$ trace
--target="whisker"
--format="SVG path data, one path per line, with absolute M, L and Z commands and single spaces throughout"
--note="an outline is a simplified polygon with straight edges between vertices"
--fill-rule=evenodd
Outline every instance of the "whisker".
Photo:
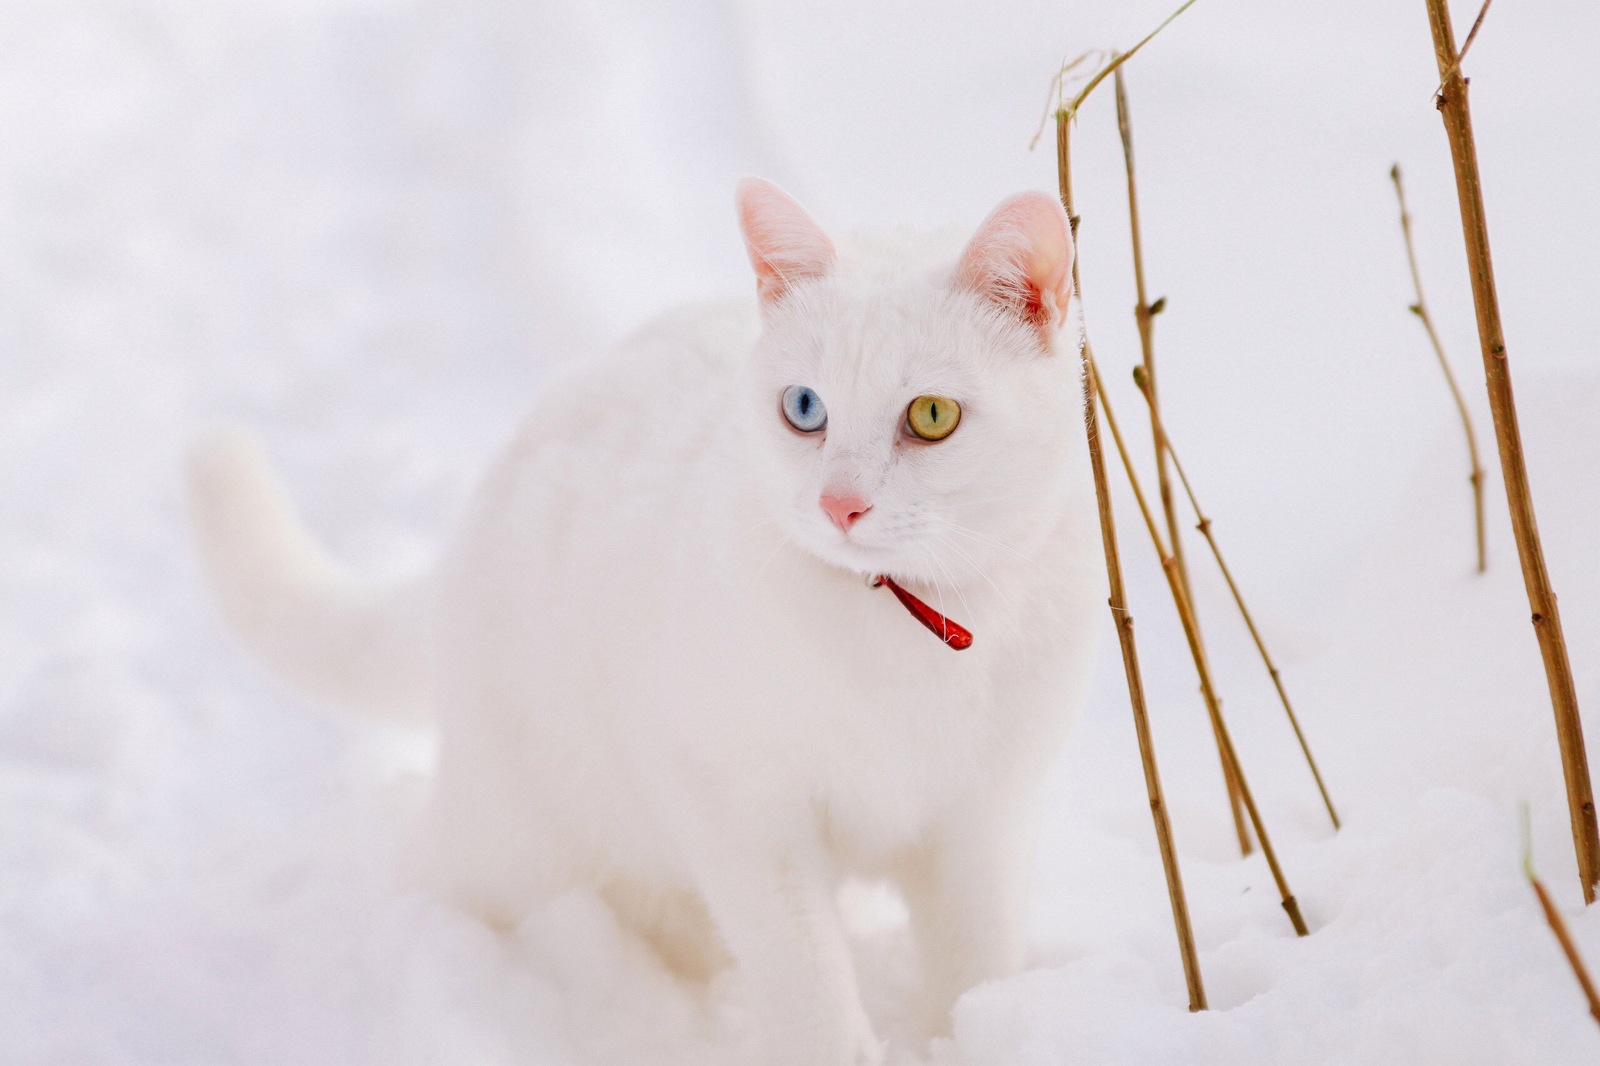
M 770 526 L 778 527 L 778 522 L 773 518 L 769 516 L 757 519 L 742 530 L 741 535 L 747 537 L 763 527 Z
M 930 557 L 950 581 L 952 589 L 960 601 L 969 620 L 973 618 L 973 613 L 959 584 L 952 573 L 941 558 L 930 546 L 929 551 Z
M 999 586 L 984 568 L 980 566 L 954 542 L 944 542 L 946 546 L 956 553 L 972 567 L 994 592 L 1000 604 L 1001 610 L 994 619 L 986 620 L 987 623 L 997 627 L 1003 636 L 1012 636 L 1021 632 L 1021 614 L 1016 610 L 1011 598 Z
M 767 568 L 783 548 L 791 543 L 791 539 L 786 533 L 772 549 L 758 568 L 753 579 L 760 579 Z
M 1020 489 L 1022 490 L 1001 495 L 972 500 L 947 501 L 945 506 L 953 510 L 961 510 L 1001 503 L 1007 503 L 1023 497 L 1037 495 L 1032 489 Z
M 1006 595 L 994 581 L 986 569 L 982 567 L 954 541 L 940 541 L 943 545 L 953 551 L 993 589 L 1005 608 L 1009 613 L 1011 606 L 1009 599 Z
M 980 543 L 1008 552 L 1020 559 L 1034 565 L 1039 565 L 1039 560 L 990 535 L 957 524 L 941 518 L 942 528 L 965 536 Z
M 934 593 L 938 600 L 938 607 L 940 615 L 946 613 L 944 602 L 942 586 L 936 575 L 929 574 L 934 587 Z M 919 546 L 927 553 L 931 561 L 937 565 L 937 558 L 934 554 L 930 545 L 925 542 Z

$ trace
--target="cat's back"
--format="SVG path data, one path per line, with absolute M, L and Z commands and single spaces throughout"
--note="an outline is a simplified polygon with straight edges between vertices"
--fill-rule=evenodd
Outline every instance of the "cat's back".
M 662 490 L 698 476 L 701 467 L 717 458 L 736 399 L 740 362 L 757 331 L 754 302 L 729 302 L 673 310 L 652 321 L 608 354 L 561 366 L 542 386 L 514 442 L 503 455 L 489 481 L 512 481 L 502 488 L 566 495 L 591 506 L 604 500 L 644 502 L 641 492 L 658 504 Z M 547 499 L 545 507 L 559 509 L 559 501 Z
M 607 354 L 562 366 L 542 385 L 516 438 L 492 466 L 476 495 L 445 559 L 443 584 L 459 602 L 510 601 L 518 596 L 547 604 L 591 597 L 601 590 L 586 586 L 651 559 L 664 564 L 699 536 L 707 500 L 723 501 L 737 462 L 733 422 L 739 404 L 741 367 L 759 325 L 753 299 L 682 308 L 659 317 Z

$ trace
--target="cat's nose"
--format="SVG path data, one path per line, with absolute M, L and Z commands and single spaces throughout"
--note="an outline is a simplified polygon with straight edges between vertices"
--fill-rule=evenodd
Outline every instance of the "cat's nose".
M 835 526 L 845 533 L 872 507 L 864 499 L 853 495 L 836 495 L 824 492 L 820 499 L 820 505 Z

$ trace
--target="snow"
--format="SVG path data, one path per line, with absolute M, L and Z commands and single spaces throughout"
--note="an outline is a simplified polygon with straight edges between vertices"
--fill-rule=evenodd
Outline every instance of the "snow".
M 612 341 L 664 306 L 749 285 L 730 215 L 733 180 L 754 171 L 784 183 L 832 225 L 974 223 L 1005 193 L 1053 184 L 1053 153 L 1025 148 L 1061 57 L 1134 41 L 1166 14 L 1170 0 L 1093 3 L 533 4 L 424 0 L 2 0 L 0 21 L 0 701 L 0 1062 L 70 1064 L 338 1063 L 731 1064 L 751 1061 L 737 982 L 723 979 L 701 1003 L 663 980 L 582 894 L 557 900 L 506 937 L 409 890 L 398 841 L 420 791 L 426 744 L 341 721 L 274 687 L 227 642 L 199 584 L 181 519 L 176 475 L 184 446 L 218 421 L 260 429 L 316 527 L 343 557 L 378 575 L 423 566 L 480 470 L 551 366 Z M 1579 897 L 1550 713 L 1498 483 L 1423 4 L 1206 0 L 1177 22 L 1130 67 L 1150 284 L 1170 300 L 1157 332 L 1170 428 L 1283 670 L 1346 826 L 1331 832 L 1260 665 L 1196 539 L 1188 545 L 1220 688 L 1250 777 L 1313 935 L 1294 939 L 1260 857 L 1237 859 L 1211 744 L 1177 626 L 1127 496 L 1117 499 L 1157 742 L 1213 1011 L 1188 1014 L 1113 641 L 1106 640 L 1093 699 L 1057 772 L 1039 859 L 1032 970 L 964 998 L 952 1042 L 894 1053 L 904 1063 L 1570 1063 L 1595 1061 L 1600 1039 L 1519 869 L 1518 805 L 1531 807 L 1535 861 L 1588 957 L 1600 967 L 1600 922 Z M 1600 82 L 1589 56 L 1600 8 L 1569 1 L 1495 7 L 1468 62 L 1498 278 L 1539 516 L 1585 709 L 1600 706 L 1600 428 L 1591 289 L 1600 272 L 1600 199 L 1592 195 Z M 1126 372 L 1136 351 L 1118 148 L 1107 93 L 1087 109 L 1075 138 L 1087 320 L 1124 419 L 1137 424 Z M 1490 573 L 1473 577 L 1465 455 L 1449 402 L 1414 318 L 1387 168 L 1405 166 L 1428 298 L 1468 390 L 1489 471 Z M 870 999 L 890 1036 L 905 947 L 891 906 L 862 889 L 858 948 Z

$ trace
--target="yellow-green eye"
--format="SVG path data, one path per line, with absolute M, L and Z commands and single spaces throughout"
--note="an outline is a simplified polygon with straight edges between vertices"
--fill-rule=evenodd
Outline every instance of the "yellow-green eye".
M 960 405 L 955 401 L 946 397 L 925 395 L 912 400 L 907 412 L 907 426 L 916 437 L 928 441 L 940 441 L 947 437 L 956 429 L 961 417 Z

